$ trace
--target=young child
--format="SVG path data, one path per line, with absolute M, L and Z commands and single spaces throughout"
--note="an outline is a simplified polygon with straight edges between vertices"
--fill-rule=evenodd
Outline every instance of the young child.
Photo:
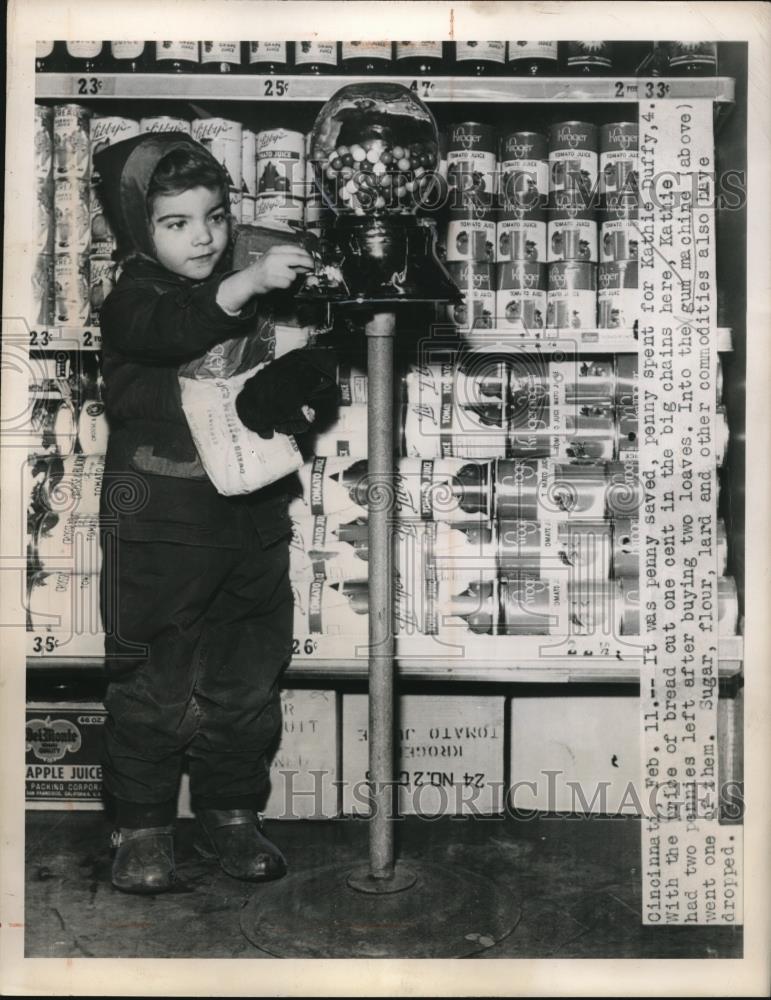
M 291 656 L 293 606 L 288 574 L 290 524 L 286 480 L 239 498 L 219 495 L 203 471 L 182 410 L 177 368 L 222 341 L 254 333 L 260 298 L 277 289 L 288 289 L 314 264 L 303 248 L 289 244 L 271 248 L 258 262 L 235 274 L 227 271 L 230 229 L 227 176 L 207 150 L 183 133 L 145 134 L 95 154 L 103 201 L 117 237 L 122 271 L 102 310 L 103 370 L 110 431 L 102 499 L 101 524 L 104 553 L 102 600 L 107 642 L 108 681 L 103 750 L 103 788 L 115 811 L 113 885 L 126 892 L 161 892 L 174 882 L 173 829 L 183 756 L 188 757 L 192 805 L 197 819 L 195 846 L 233 877 L 257 881 L 281 877 L 287 868 L 280 850 L 265 837 L 258 811 L 269 791 L 269 758 L 281 727 L 278 681 Z M 272 362 L 246 383 L 236 405 L 244 423 L 264 436 L 308 429 L 315 403 L 334 394 L 334 382 L 318 351 L 301 349 Z M 272 344 L 262 344 L 267 361 Z

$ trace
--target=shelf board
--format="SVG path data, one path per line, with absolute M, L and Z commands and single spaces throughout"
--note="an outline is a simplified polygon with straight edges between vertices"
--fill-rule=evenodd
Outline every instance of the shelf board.
M 632 645 L 624 646 L 612 640 L 607 655 L 598 655 L 596 639 L 576 637 L 572 642 L 575 653 L 567 653 L 567 639 L 558 637 L 511 637 L 506 649 L 495 637 L 476 637 L 453 646 L 440 644 L 430 636 L 411 637 L 404 655 L 397 654 L 396 662 L 399 676 L 412 679 L 521 683 L 635 683 L 639 681 L 641 659 Z M 350 652 L 361 654 L 346 657 L 334 656 L 334 646 L 340 647 L 340 638 L 318 636 L 316 651 L 311 655 L 294 656 L 288 675 L 335 679 L 366 677 L 368 666 L 366 640 L 349 639 Z M 28 668 L 103 669 L 103 657 L 95 654 L 82 656 L 30 655 L 27 660 Z M 719 676 L 723 679 L 740 675 L 743 663 L 743 639 L 740 635 L 720 638 Z
M 488 103 L 541 102 L 619 103 L 648 99 L 709 99 L 719 103 L 734 103 L 736 81 L 729 77 L 659 78 L 618 77 L 594 78 L 549 77 L 537 78 L 493 77 L 489 78 L 384 76 L 366 76 L 366 83 L 386 82 L 399 83 L 412 89 L 425 101 L 480 102 Z M 98 100 L 106 98 L 259 101 L 286 103 L 325 101 L 344 85 L 362 81 L 358 76 L 303 76 L 288 74 L 284 76 L 181 74 L 113 74 L 41 73 L 36 76 L 36 96 L 43 99 Z
M 484 352 L 530 354 L 578 351 L 597 353 L 637 353 L 639 342 L 632 329 L 617 329 L 547 330 L 544 338 L 519 336 L 504 328 L 475 331 L 473 336 L 456 338 L 442 332 L 436 339 L 443 344 L 460 346 L 461 342 L 470 350 Z M 47 351 L 66 350 L 97 351 L 101 349 L 101 334 L 98 326 L 78 327 L 37 327 L 30 330 L 30 349 Z M 730 328 L 720 327 L 717 331 L 717 350 L 724 353 L 732 350 L 732 332 Z

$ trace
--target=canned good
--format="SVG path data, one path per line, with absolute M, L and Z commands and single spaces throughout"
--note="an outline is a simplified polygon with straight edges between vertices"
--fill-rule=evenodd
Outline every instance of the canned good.
M 56 253 L 84 254 L 89 250 L 90 234 L 89 202 L 90 190 L 88 181 L 72 177 L 58 177 L 55 183 L 54 197 L 55 243 Z
M 636 465 L 631 464 L 627 471 L 618 462 L 605 465 L 570 465 L 549 460 L 519 459 L 500 459 L 495 463 L 494 474 L 495 516 L 501 520 L 541 521 L 569 516 L 573 519 L 599 521 L 607 517 L 628 515 L 638 512 L 641 494 L 639 479 L 636 475 Z
M 77 104 L 57 104 L 54 109 L 53 130 L 54 158 L 54 172 L 57 177 L 63 176 L 88 180 L 89 175 L 90 159 L 90 133 L 89 124 L 92 112 Z
M 43 182 L 51 182 L 53 177 L 53 126 L 54 114 L 52 108 L 35 104 L 34 154 L 35 160 L 35 177 L 39 184 Z
M 96 190 L 92 188 L 90 194 L 90 249 L 92 256 L 109 257 L 116 248 L 116 240 L 107 218 L 102 204 Z
M 404 452 L 409 457 L 462 457 L 489 458 L 507 455 L 508 422 L 507 399 L 503 391 L 505 372 L 502 362 L 488 361 L 488 371 L 478 378 L 470 377 L 450 361 L 439 364 L 424 364 L 409 372 L 405 378 L 407 398 L 404 422 Z M 485 393 L 481 387 L 481 378 L 486 376 L 488 386 L 492 379 L 500 388 L 498 397 Z
M 87 325 L 90 307 L 89 292 L 89 259 L 87 254 L 56 253 L 54 257 L 55 303 L 55 314 L 54 321 L 56 325 L 75 326 Z
M 543 579 L 531 574 L 524 573 L 502 581 L 500 587 L 501 613 L 501 633 L 510 635 L 618 635 L 622 618 L 622 598 L 618 584 L 610 582 L 592 582 L 570 583 L 562 574 Z
M 349 406 L 353 404 L 366 404 L 368 397 L 368 376 L 364 370 L 342 363 L 337 366 L 337 381 L 340 397 L 340 403 L 344 406 Z
M 625 577 L 636 581 L 639 576 L 640 532 L 640 523 L 637 517 L 617 518 L 613 525 L 613 562 L 614 576 L 618 579 Z M 728 548 L 726 527 L 723 519 L 718 519 L 716 527 L 715 547 L 717 562 L 717 575 L 725 575 L 728 565 Z
M 624 217 L 620 217 L 615 213 L 609 216 L 604 214 L 601 222 L 600 239 L 600 254 L 602 263 L 607 263 L 638 259 L 638 249 L 640 234 L 636 208 L 634 214 Z
M 100 310 L 107 296 L 112 290 L 114 286 L 116 264 L 110 258 L 91 256 L 89 260 L 90 302 L 90 323 L 96 325 L 100 323 Z
M 366 457 L 368 453 L 367 426 L 367 404 L 357 404 L 339 408 L 337 417 L 330 426 L 314 434 L 313 443 L 313 453 L 318 456 L 345 456 Z
M 450 191 L 450 207 L 458 209 L 469 203 L 491 205 L 496 192 L 497 170 L 497 138 L 495 129 L 491 126 L 470 122 L 450 125 L 447 154 L 447 180 Z
M 35 259 L 32 275 L 32 296 L 30 316 L 32 324 L 44 326 L 54 325 L 56 309 L 54 267 L 54 256 L 50 254 L 38 254 Z
M 532 404 L 533 400 L 549 403 L 561 408 L 569 406 L 589 414 L 612 412 L 616 401 L 615 360 L 613 356 L 590 359 L 585 357 L 556 361 L 544 357 L 521 354 L 511 358 L 509 362 L 510 393 L 512 412 L 522 411 Z
M 180 117 L 164 115 L 155 115 L 141 118 L 139 122 L 139 128 L 140 134 L 148 133 L 181 131 L 189 135 L 191 134 L 191 125 L 189 121 Z
M 280 195 L 273 196 L 259 196 L 255 200 L 254 223 L 260 225 L 269 225 L 273 223 L 280 223 L 300 228 L 303 222 L 304 208 L 303 202 L 299 199 L 290 198 Z
M 36 183 L 36 197 L 37 221 L 35 233 L 36 237 L 36 249 L 39 254 L 50 254 L 54 252 L 55 244 L 55 217 L 53 193 L 53 185 L 49 180 Z
M 366 636 L 368 631 L 368 594 L 365 581 L 347 583 L 344 588 L 339 582 L 331 584 L 323 580 L 314 579 L 309 582 L 292 583 L 294 601 L 295 635 L 343 635 Z
M 30 359 L 30 374 L 28 382 L 28 391 L 30 396 L 60 400 L 71 395 L 73 386 L 72 369 L 70 354 L 59 350 L 56 354 Z
M 56 512 L 75 510 L 82 514 L 97 515 L 99 511 L 104 472 L 104 454 L 73 454 L 63 458 L 53 457 L 35 465 L 45 467 L 41 470 L 45 473 L 37 491 L 36 498 L 41 508 Z
M 597 319 L 597 265 L 592 263 L 571 261 L 549 263 L 548 268 L 547 327 L 572 329 L 595 328 Z
M 552 458 L 565 462 L 605 462 L 613 460 L 618 453 L 615 418 L 609 413 L 584 413 L 581 408 L 569 406 L 562 409 L 550 404 L 548 400 L 538 400 L 532 406 L 512 412 L 508 446 L 510 455 L 514 457 Z
M 84 403 L 81 407 L 78 418 L 78 442 L 82 453 L 89 455 L 102 455 L 106 452 L 109 433 L 109 428 L 103 402 L 96 400 L 91 400 Z
M 620 328 L 632 328 L 638 319 L 640 305 L 638 289 L 638 263 L 635 259 L 602 264 L 599 266 L 598 317 L 598 326 L 603 329 Z
M 499 164 L 500 180 L 500 198 L 502 205 L 521 206 L 532 210 L 547 203 L 549 191 L 549 177 L 548 144 L 546 136 L 540 133 L 517 131 L 502 138 L 500 142 Z
M 32 535 L 32 549 L 38 565 L 43 570 L 55 568 L 62 569 L 61 562 L 67 563 L 67 570 L 75 575 L 99 573 L 101 569 L 102 557 L 99 533 L 99 514 L 84 514 L 75 509 L 65 512 L 46 511 L 38 520 Z
M 607 521 L 593 522 L 583 521 L 575 523 L 565 520 L 524 521 L 502 520 L 498 525 L 499 564 L 503 577 L 527 571 L 540 576 L 558 573 L 565 574 L 570 581 L 600 581 L 610 578 L 612 562 L 612 527 Z
M 639 186 L 639 128 L 637 122 L 617 122 L 600 126 L 599 135 L 599 190 L 601 196 L 625 193 L 636 193 Z
M 520 261 L 534 263 L 547 261 L 547 229 L 545 212 L 541 209 L 516 209 L 508 206 L 501 210 L 496 228 L 497 240 L 497 259 L 499 263 L 509 261 Z
M 725 409 L 719 406 L 716 411 L 714 424 L 715 432 L 715 449 L 716 465 L 719 467 L 723 465 L 729 443 L 730 435 L 730 431 Z
M 580 191 L 587 199 L 594 195 L 598 182 L 598 140 L 597 127 L 589 123 L 577 121 L 555 123 L 549 130 L 550 204 L 558 192 L 573 190 Z
M 496 225 L 490 208 L 482 208 L 473 213 L 455 210 L 451 210 L 447 229 L 446 250 L 448 262 L 478 261 L 485 262 L 493 262 L 495 258 L 496 234 Z
M 241 211 L 241 222 L 244 224 L 252 224 L 255 222 L 256 200 L 253 196 L 242 194 Z
M 305 181 L 305 137 L 303 133 L 282 128 L 259 131 L 256 138 L 257 146 L 256 177 L 258 195 L 281 195 L 285 197 L 302 198 L 306 196 Z
M 138 135 L 140 131 L 139 121 L 119 116 L 104 116 L 102 117 L 93 117 L 90 122 L 90 175 L 92 182 L 97 180 L 98 174 L 94 172 L 93 163 L 95 154 L 112 145 Z
M 29 425 L 30 434 L 29 453 L 32 456 L 59 455 L 64 456 L 70 455 L 74 450 L 76 439 L 76 422 L 74 408 L 69 400 L 40 398 L 34 400 Z
M 290 549 L 290 577 L 293 582 L 324 580 L 330 583 L 353 582 L 366 582 L 368 578 L 367 546 L 354 546 L 341 539 L 329 536 L 326 517 L 320 516 L 293 522 Z
M 547 264 L 524 261 L 513 261 L 498 264 L 496 268 L 496 304 L 495 311 L 498 326 L 507 329 L 515 329 L 525 335 L 540 336 L 544 330 L 547 308 Z
M 257 134 L 244 126 L 242 133 L 242 192 L 244 199 L 248 196 L 255 198 L 257 194 Z
M 230 206 L 231 214 L 236 222 L 241 221 L 242 171 L 242 125 L 238 122 L 216 117 L 202 119 L 193 119 L 191 130 L 192 138 L 205 145 L 218 162 L 223 166 L 228 176 Z
M 464 298 L 462 303 L 448 305 L 448 320 L 460 329 L 491 329 L 495 324 L 494 265 L 484 262 L 470 262 L 466 263 L 455 262 L 447 264 L 447 269 Z
M 35 573 L 28 581 L 27 604 L 27 630 L 42 630 L 70 635 L 98 635 L 104 631 L 100 610 L 99 589 L 99 576 L 95 574 L 76 575 L 70 572 Z
M 497 630 L 500 615 L 497 580 L 475 580 L 466 585 L 461 581 L 426 578 L 417 589 L 398 579 L 394 589 L 394 610 L 396 635 L 417 633 L 452 637 L 468 633 L 493 635 Z
M 555 206 L 550 210 L 548 225 L 548 258 L 549 262 L 573 260 L 596 262 L 598 254 L 597 225 L 594 211 L 586 207 L 584 196 L 578 190 L 555 193 Z
M 395 543 L 395 565 L 401 582 L 415 593 L 419 592 L 425 581 L 449 582 L 457 591 L 476 583 L 489 583 L 497 579 L 497 534 L 495 526 L 482 523 L 452 525 L 436 521 L 410 521 L 396 523 L 394 527 Z

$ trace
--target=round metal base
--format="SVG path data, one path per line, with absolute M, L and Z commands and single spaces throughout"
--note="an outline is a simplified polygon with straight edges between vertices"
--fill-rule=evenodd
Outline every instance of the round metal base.
M 401 892 L 413 886 L 417 879 L 417 873 L 410 868 L 397 863 L 394 868 L 393 876 L 388 879 L 371 877 L 369 866 L 357 869 L 351 872 L 347 879 L 348 886 L 358 892 L 381 895 Z
M 351 887 L 349 878 L 359 867 L 333 865 L 293 875 L 260 887 L 241 913 L 241 929 L 248 940 L 258 948 L 275 957 L 314 958 L 463 958 L 489 948 L 512 932 L 522 915 L 519 900 L 484 876 L 453 866 L 421 862 L 411 865 L 416 880 L 410 889 L 394 893 L 365 893 Z

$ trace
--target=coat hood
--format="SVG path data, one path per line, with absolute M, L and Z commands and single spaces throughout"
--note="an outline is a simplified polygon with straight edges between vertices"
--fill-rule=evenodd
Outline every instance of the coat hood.
M 117 143 L 95 153 L 93 161 L 95 171 L 98 175 L 97 188 L 99 196 L 116 237 L 120 256 L 138 252 L 155 259 L 155 254 L 147 208 L 147 193 L 153 173 L 161 160 L 169 153 L 178 149 L 192 149 L 199 153 L 207 148 L 183 132 L 147 133 Z

